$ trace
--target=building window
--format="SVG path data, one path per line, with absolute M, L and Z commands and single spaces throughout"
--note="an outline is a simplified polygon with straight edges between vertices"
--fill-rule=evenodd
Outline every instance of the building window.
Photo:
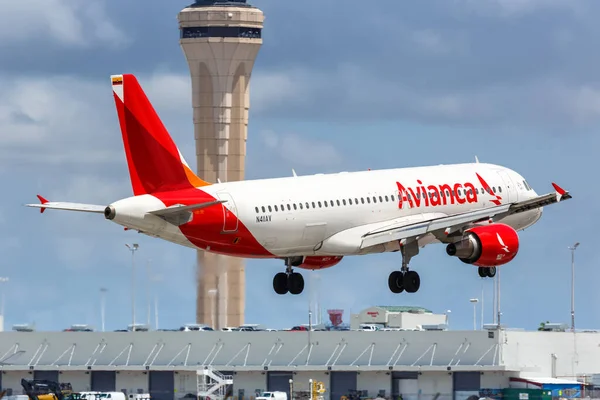
M 246 27 L 211 26 L 208 27 L 185 27 L 180 30 L 180 35 L 181 39 L 194 38 L 223 37 L 255 38 L 261 38 L 262 28 Z

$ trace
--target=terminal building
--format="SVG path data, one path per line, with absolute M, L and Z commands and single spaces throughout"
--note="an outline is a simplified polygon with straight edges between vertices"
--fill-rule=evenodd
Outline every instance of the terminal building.
M 579 397 L 573 387 L 581 387 L 581 381 L 600 372 L 600 334 L 596 332 L 519 331 L 498 329 L 463 331 L 268 331 L 246 332 L 195 331 L 99 332 L 0 332 L 0 387 L 10 395 L 22 394 L 20 379 L 46 379 L 71 384 L 74 391 L 123 391 L 128 394 L 149 393 L 153 399 L 167 400 L 196 397 L 200 391 L 212 399 L 217 399 L 228 392 L 222 390 L 227 382 L 230 395 L 238 399 L 254 399 L 261 391 L 307 391 L 309 379 L 325 383 L 325 399 L 382 397 L 408 400 L 427 399 L 460 400 L 475 396 L 495 396 L 502 388 L 530 386 L 551 387 L 560 391 L 562 397 Z M 207 386 L 198 383 L 205 382 L 204 374 L 213 377 Z
M 361 325 L 376 325 L 384 328 L 388 328 L 406 330 L 421 330 L 434 327 L 438 327 L 438 329 L 445 329 L 448 321 L 447 315 L 443 314 L 435 314 L 430 310 L 420 307 L 392 306 L 376 306 L 365 309 L 358 314 L 352 314 L 351 317 L 350 329 L 355 330 L 360 329 Z

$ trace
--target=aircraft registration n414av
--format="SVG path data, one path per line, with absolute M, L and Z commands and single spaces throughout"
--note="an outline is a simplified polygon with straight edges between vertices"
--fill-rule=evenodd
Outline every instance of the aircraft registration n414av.
M 130 229 L 184 246 L 224 255 L 248 258 L 275 258 L 284 260 L 285 271 L 274 275 L 273 288 L 277 294 L 301 294 L 305 279 L 293 268 L 316 269 L 332 267 L 346 256 L 388 252 L 401 252 L 401 268 L 389 274 L 388 285 L 392 293 L 417 292 L 420 286 L 419 273 L 409 268 L 409 263 L 422 247 L 432 243 L 445 243 L 447 254 L 476 267 L 480 277 L 494 277 L 497 267 L 513 260 L 519 251 L 519 232 L 539 221 L 544 206 L 570 199 L 569 193 L 553 183 L 554 192 L 539 196 L 519 173 L 505 167 L 478 162 L 474 163 L 313 175 L 219 183 L 209 183 L 196 176 L 182 156 L 134 75 L 111 75 L 112 87 L 134 196 L 118 200 L 108 205 L 97 205 L 49 201 L 38 195 L 41 204 L 27 204 L 32 207 L 88 212 L 103 214 L 106 219 Z

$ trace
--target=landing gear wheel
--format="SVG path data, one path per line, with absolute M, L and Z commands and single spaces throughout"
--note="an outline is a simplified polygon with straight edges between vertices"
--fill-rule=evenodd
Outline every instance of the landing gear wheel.
M 287 278 L 287 286 L 289 290 L 290 294 L 297 295 L 301 294 L 304 288 L 304 281 L 303 277 L 300 273 L 292 272 Z
M 404 277 L 401 271 L 393 271 L 389 276 L 388 280 L 388 284 L 389 288 L 392 293 L 398 294 L 404 291 L 403 279 Z
M 491 268 L 487 268 L 486 275 L 486 276 L 491 278 L 495 277 L 496 273 L 496 267 L 489 267 Z
M 275 292 L 280 295 L 284 295 L 284 294 L 288 293 L 288 276 L 286 273 L 282 272 L 276 274 L 273 279 L 273 287 Z
M 480 267 L 478 267 L 478 273 L 481 278 L 484 278 L 488 276 L 488 272 L 486 268 Z
M 405 289 L 407 293 L 414 293 L 418 291 L 420 287 L 420 277 L 418 273 L 414 271 L 407 271 L 404 276 L 403 278 L 403 282 Z

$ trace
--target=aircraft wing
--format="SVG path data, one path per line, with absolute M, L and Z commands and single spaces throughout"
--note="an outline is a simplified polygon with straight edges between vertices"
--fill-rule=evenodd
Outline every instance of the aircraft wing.
M 43 213 L 47 209 L 55 209 L 73 211 L 87 212 L 94 213 L 104 213 L 106 206 L 100 205 L 78 203 L 64 202 L 50 202 L 46 199 L 40 195 L 36 195 L 41 202 L 38 204 L 26 204 L 26 206 L 31 207 L 35 207 L 40 208 L 40 213 Z
M 362 240 L 361 249 L 394 241 L 398 241 L 424 235 L 428 233 L 443 233 L 447 235 L 460 230 L 473 224 L 489 220 L 496 221 L 510 215 L 556 203 L 573 198 L 569 193 L 554 183 L 552 184 L 556 192 L 540 196 L 520 202 L 505 204 L 449 216 L 426 219 L 424 221 L 406 224 L 401 223 L 387 226 L 368 232 L 362 236 Z

